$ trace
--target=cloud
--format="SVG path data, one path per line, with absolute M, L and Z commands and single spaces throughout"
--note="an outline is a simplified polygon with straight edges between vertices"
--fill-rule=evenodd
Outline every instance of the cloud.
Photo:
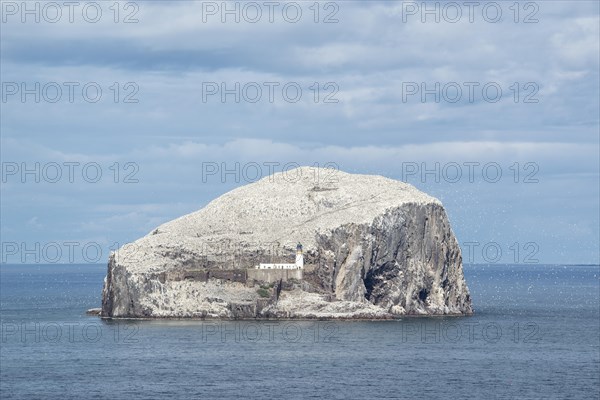
M 498 23 L 486 23 L 478 9 L 475 21 L 421 23 L 421 15 L 407 16 L 404 2 L 335 2 L 340 9 L 321 9 L 316 24 L 310 2 L 301 4 L 304 18 L 296 24 L 284 21 L 278 9 L 276 21 L 221 23 L 221 15 L 202 15 L 203 2 L 135 2 L 137 23 L 114 23 L 110 3 L 102 3 L 104 15 L 100 22 L 21 23 L 19 14 L 2 25 L 2 82 L 25 84 L 79 82 L 75 101 L 36 102 L 33 95 L 14 95 L 2 104 L 2 160 L 9 162 L 96 162 L 102 166 L 105 179 L 93 185 L 85 181 L 31 184 L 14 181 L 3 183 L 3 232 L 21 240 L 79 236 L 132 240 L 159 223 L 197 209 L 223 192 L 245 183 L 243 179 L 203 181 L 203 163 L 213 162 L 230 168 L 250 162 L 311 165 L 333 163 L 346 171 L 381 174 L 400 180 L 408 162 L 433 168 L 455 162 L 497 162 L 504 170 L 502 183 L 453 184 L 416 180 L 413 184 L 443 199 L 461 237 L 478 236 L 537 241 L 536 230 L 555 233 L 540 237 L 548 249 L 573 247 L 562 255 L 550 252 L 547 258 L 590 259 L 597 256 L 598 190 L 599 28 L 598 1 L 538 2 L 537 23 L 515 23 L 508 3 L 503 3 L 503 19 Z M 238 93 L 206 97 L 203 84 L 212 83 L 229 90 L 254 83 L 263 89 L 261 98 L 254 104 Z M 518 163 L 522 180 L 525 163 L 537 164 L 539 184 L 513 186 L 511 167 Z M 138 184 L 113 183 L 111 166 L 118 162 L 121 180 L 127 162 L 136 162 Z M 92 81 L 101 87 L 104 96 L 96 104 L 84 100 L 80 88 Z M 297 82 L 303 93 L 297 103 L 284 99 L 282 86 Z M 487 101 L 481 90 L 488 83 L 500 86 L 503 95 L 496 101 Z M 447 84 L 460 86 L 463 95 L 454 103 L 442 92 Z M 136 84 L 135 103 L 123 103 L 127 83 Z M 274 101 L 270 101 L 265 82 L 277 82 Z M 475 97 L 471 102 L 465 82 L 477 82 Z M 339 23 L 321 23 L 332 10 Z M 420 92 L 407 96 L 407 84 L 416 84 Z M 119 22 L 133 9 L 120 8 Z M 244 7 L 244 2 L 228 2 L 227 7 Z M 326 95 L 338 101 L 325 103 Z

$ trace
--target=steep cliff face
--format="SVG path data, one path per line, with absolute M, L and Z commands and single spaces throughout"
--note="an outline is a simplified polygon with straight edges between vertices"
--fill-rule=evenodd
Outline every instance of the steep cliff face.
M 441 203 L 407 184 L 378 176 L 358 175 L 307 168 L 298 169 L 273 175 L 225 194 L 198 211 L 162 225 L 144 237 L 111 255 L 103 292 L 102 316 L 108 317 L 323 318 L 393 318 L 398 315 L 417 314 L 472 314 L 470 297 L 463 275 L 460 249 Z M 241 278 L 245 270 L 261 262 L 293 262 L 293 252 L 298 241 L 304 245 L 306 270 L 302 281 L 282 282 L 274 286 Z

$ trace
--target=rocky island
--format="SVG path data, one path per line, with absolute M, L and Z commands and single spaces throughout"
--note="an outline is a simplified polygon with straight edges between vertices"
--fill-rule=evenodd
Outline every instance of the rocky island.
M 441 202 L 408 184 L 380 176 L 362 175 L 307 167 L 274 174 L 226 193 L 199 210 L 161 225 L 147 235 L 111 254 L 102 294 L 101 317 L 109 318 L 343 318 L 390 319 L 405 315 L 466 315 L 472 313 L 471 299 L 463 276 L 461 252 Z

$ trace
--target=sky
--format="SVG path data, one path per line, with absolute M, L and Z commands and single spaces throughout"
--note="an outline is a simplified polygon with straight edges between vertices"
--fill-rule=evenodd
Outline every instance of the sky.
M 406 182 L 442 200 L 462 249 L 464 263 L 599 263 L 599 109 L 599 5 L 598 1 L 477 2 L 312 2 L 172 2 L 148 1 L 118 2 L 3 2 L 0 28 L 2 189 L 1 194 L 2 263 L 106 262 L 109 251 L 143 236 L 162 223 L 199 209 L 225 192 L 276 172 L 302 165 L 325 167 L 324 175 L 340 171 L 381 175 Z

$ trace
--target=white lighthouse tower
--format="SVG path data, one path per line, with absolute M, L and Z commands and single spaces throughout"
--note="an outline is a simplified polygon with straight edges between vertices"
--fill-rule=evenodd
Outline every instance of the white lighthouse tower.
M 304 265 L 303 254 L 302 249 L 302 245 L 299 243 L 298 242 L 296 249 L 296 255 L 295 264 L 298 269 L 303 269 Z
M 255 269 L 278 269 L 291 270 L 298 269 L 302 270 L 304 267 L 304 262 L 303 258 L 302 245 L 298 242 L 296 249 L 296 254 L 295 263 L 261 263 L 255 266 Z

